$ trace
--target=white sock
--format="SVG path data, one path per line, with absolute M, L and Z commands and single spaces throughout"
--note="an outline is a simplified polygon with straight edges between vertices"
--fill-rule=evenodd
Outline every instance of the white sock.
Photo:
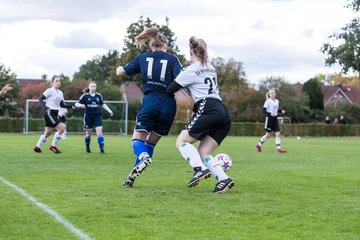
M 205 171 L 206 167 L 203 162 L 202 163 L 201 157 L 198 151 L 192 144 L 188 143 L 183 143 L 179 148 L 179 150 L 183 158 L 190 164 L 192 168 L 198 167 L 202 167 L 200 168 Z
M 46 135 L 41 135 L 39 139 L 37 144 L 35 145 L 40 148 L 47 140 L 48 139 L 44 136 Z
M 258 143 L 258 145 L 262 145 L 265 141 L 266 142 L 267 139 L 265 134 L 264 136 L 262 136 Z
M 67 131 L 65 129 L 62 135 L 62 139 L 66 139 L 66 137 Z
M 213 156 L 210 155 L 205 157 L 205 164 L 211 172 L 215 178 L 218 180 L 216 181 L 221 181 L 226 179 L 229 178 L 227 174 L 224 171 L 219 163 Z
M 281 138 L 280 137 L 276 137 L 275 140 L 276 148 L 280 148 L 281 140 Z
M 58 141 L 62 138 L 62 134 L 61 134 L 58 132 L 55 133 L 51 146 L 52 145 L 53 146 L 57 146 Z

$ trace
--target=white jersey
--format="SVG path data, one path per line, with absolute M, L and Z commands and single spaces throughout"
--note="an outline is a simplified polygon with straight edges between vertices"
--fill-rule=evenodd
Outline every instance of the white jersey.
M 274 99 L 274 100 L 270 98 L 266 100 L 263 107 L 267 109 L 265 110 L 272 115 L 270 116 L 276 116 L 278 115 L 279 105 L 279 101 L 278 99 Z
M 189 90 L 194 102 L 198 101 L 205 98 L 213 98 L 221 100 L 219 93 L 217 81 L 217 74 L 215 69 L 210 63 L 203 65 L 199 62 L 190 65 L 177 76 L 175 80 L 177 83 L 183 87 L 185 87 Z
M 60 107 L 58 112 L 58 116 L 61 117 L 66 116 L 66 115 L 68 112 L 67 108 L 64 108 Z
M 46 98 L 46 107 L 52 110 L 59 110 L 60 106 L 60 102 L 64 100 L 63 93 L 61 90 L 57 89 L 53 88 L 48 88 L 43 94 Z

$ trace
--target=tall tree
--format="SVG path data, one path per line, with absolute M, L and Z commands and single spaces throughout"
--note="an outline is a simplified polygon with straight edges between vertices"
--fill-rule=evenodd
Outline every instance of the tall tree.
M 7 68 L 2 64 L 0 62 L 0 89 L 7 84 L 10 84 L 13 88 L 12 90 L 7 92 L 4 96 L 0 96 L 0 116 L 14 116 L 19 115 L 20 106 L 19 105 L 16 101 L 18 98 L 20 90 L 20 87 L 16 80 L 16 74 L 11 72 L 11 68 Z
M 303 88 L 303 92 L 305 92 L 309 97 L 309 106 L 311 110 L 323 110 L 324 108 L 323 99 L 324 97 L 321 91 L 321 87 L 319 81 L 315 78 L 313 78 L 304 83 Z
M 144 46 L 140 49 L 136 48 L 135 43 L 135 37 L 141 33 L 145 29 L 151 27 L 157 27 L 169 40 L 167 53 L 168 52 L 177 56 L 182 64 L 185 64 L 186 62 L 184 55 L 179 54 L 179 48 L 175 43 L 177 39 L 174 34 L 169 27 L 169 20 L 170 19 L 166 18 L 166 25 L 160 25 L 154 22 L 149 18 L 145 19 L 141 16 L 137 22 L 131 24 L 127 29 L 127 34 L 124 39 L 124 44 L 123 51 L 118 60 L 117 65 L 123 65 L 127 63 L 133 59 L 133 58 L 141 53 L 149 50 L 147 46 Z M 135 75 L 128 78 L 124 77 L 119 77 L 116 83 L 120 83 L 124 81 L 132 80 L 140 83 L 140 75 Z
M 221 90 L 229 91 L 234 90 L 246 89 L 248 86 L 245 76 L 245 71 L 244 71 L 242 62 L 238 62 L 233 59 L 229 59 L 229 60 L 226 64 L 224 59 L 220 57 L 218 57 L 211 60 L 212 65 L 214 66 L 217 71 L 217 73 L 218 83 Z
M 357 15 L 351 22 L 347 24 L 341 29 L 344 31 L 338 34 L 334 33 L 328 37 L 332 40 L 332 43 L 324 43 L 321 49 L 321 51 L 329 56 L 325 60 L 325 65 L 330 66 L 336 63 L 340 64 L 342 68 L 342 72 L 347 73 L 351 70 L 360 74 L 360 19 Z M 351 9 L 357 14 L 359 13 L 360 5 L 360 0 L 352 0 L 346 7 Z
M 89 60 L 84 64 L 80 66 L 79 71 L 74 74 L 74 80 L 79 80 L 81 79 L 90 81 L 101 82 L 110 82 L 114 80 L 115 76 L 115 72 L 117 61 L 118 61 L 119 53 L 117 50 L 109 50 L 107 54 L 95 56 L 92 60 Z

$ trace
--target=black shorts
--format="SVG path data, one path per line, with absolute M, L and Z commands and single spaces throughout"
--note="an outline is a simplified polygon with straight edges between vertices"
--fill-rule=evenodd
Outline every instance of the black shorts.
M 93 130 L 91 129 L 96 128 L 102 126 L 102 115 L 98 114 L 89 114 L 85 113 L 84 116 L 84 124 L 83 129 L 86 130 Z
M 184 128 L 189 131 L 189 135 L 194 138 L 198 140 L 202 140 L 208 135 L 211 137 L 220 145 L 223 140 L 227 135 L 230 130 L 231 125 L 231 121 L 229 113 L 225 106 L 220 100 L 212 98 L 206 98 L 199 101 L 195 103 L 194 108 L 194 113 L 189 123 Z
M 272 116 L 267 116 L 265 119 L 264 129 L 265 131 L 270 133 L 271 132 L 276 132 L 280 131 L 278 120 L 276 115 L 275 117 Z
M 171 127 L 176 114 L 176 102 L 174 97 L 168 95 L 163 93 L 152 92 L 147 94 L 143 97 L 141 106 L 137 116 L 135 127 L 135 131 L 146 131 L 148 134 L 152 131 L 161 136 L 167 136 Z
M 45 125 L 46 127 L 50 127 L 55 128 L 60 122 L 58 115 L 58 110 L 46 110 L 45 115 L 44 113 Z
M 60 122 L 65 123 L 66 123 L 66 116 L 60 116 L 58 117 Z

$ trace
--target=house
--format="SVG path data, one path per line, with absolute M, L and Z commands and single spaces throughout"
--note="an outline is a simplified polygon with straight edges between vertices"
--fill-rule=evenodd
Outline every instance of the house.
M 128 102 L 131 103 L 135 101 L 141 101 L 141 100 L 143 96 L 143 92 L 141 88 L 135 83 L 137 82 L 130 81 L 126 81 L 121 85 L 122 99 L 123 100 Z
M 24 88 L 32 85 L 32 86 L 46 83 L 46 80 L 40 79 L 17 79 L 17 81 L 22 88 Z
M 324 106 L 328 105 L 335 106 L 339 103 L 343 103 L 360 104 L 360 89 L 357 88 L 353 86 L 343 86 L 340 84 L 336 86 L 327 86 L 323 85 L 321 86 L 321 90 L 324 96 Z

